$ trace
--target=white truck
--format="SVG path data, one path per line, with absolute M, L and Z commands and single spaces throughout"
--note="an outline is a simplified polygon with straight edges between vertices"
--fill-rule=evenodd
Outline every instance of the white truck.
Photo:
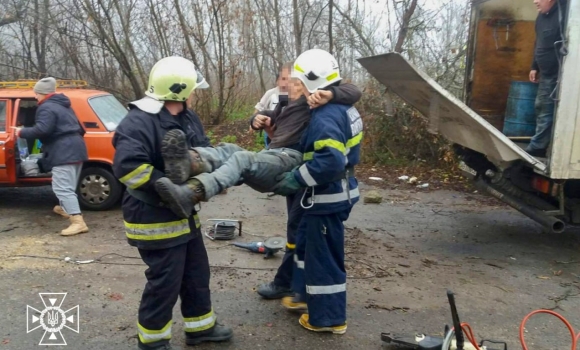
M 429 119 L 429 131 L 442 135 L 452 142 L 462 161 L 462 167 L 473 179 L 479 187 L 541 224 L 550 232 L 559 233 L 564 231 L 568 225 L 580 225 L 580 0 L 567 0 L 567 10 L 561 15 L 567 52 L 563 57 L 554 119 L 552 139 L 546 158 L 535 158 L 524 151 L 523 137 L 507 137 L 501 130 L 511 81 L 528 81 L 533 55 L 535 36 L 534 26 L 538 12 L 532 0 L 472 0 L 472 8 L 466 65 L 464 101 L 460 101 L 424 73 L 414 67 L 401 55 L 392 53 L 358 59 L 369 73 Z

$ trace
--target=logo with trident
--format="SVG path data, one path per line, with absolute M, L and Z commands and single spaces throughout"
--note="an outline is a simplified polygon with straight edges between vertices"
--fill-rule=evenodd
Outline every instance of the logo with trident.
M 79 334 L 79 305 L 65 311 L 61 308 L 67 293 L 38 293 L 44 305 L 44 309 L 41 311 L 27 305 L 27 334 L 41 327 L 45 331 L 39 345 L 59 345 L 63 346 L 67 344 L 62 334 L 63 328 L 67 328 Z

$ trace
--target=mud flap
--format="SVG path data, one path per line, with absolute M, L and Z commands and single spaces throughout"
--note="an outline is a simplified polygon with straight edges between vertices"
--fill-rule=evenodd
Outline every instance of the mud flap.
M 397 53 L 386 54 L 358 59 L 361 64 L 370 74 L 409 104 L 418 110 L 429 119 L 429 131 L 443 136 L 452 142 L 486 155 L 489 160 L 499 167 L 506 167 L 507 164 L 517 160 L 522 160 L 530 164 L 539 172 L 546 172 L 547 166 L 543 163 L 528 154 L 497 129 L 442 87 L 427 75 L 414 67 L 403 57 Z

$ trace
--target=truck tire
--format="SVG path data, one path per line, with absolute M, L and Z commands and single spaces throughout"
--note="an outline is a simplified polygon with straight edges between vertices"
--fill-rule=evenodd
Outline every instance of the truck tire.
M 77 193 L 80 206 L 84 209 L 94 211 L 101 211 L 108 210 L 118 203 L 123 192 L 122 186 L 115 177 L 110 170 L 98 167 L 89 167 L 82 170 L 77 189 Z

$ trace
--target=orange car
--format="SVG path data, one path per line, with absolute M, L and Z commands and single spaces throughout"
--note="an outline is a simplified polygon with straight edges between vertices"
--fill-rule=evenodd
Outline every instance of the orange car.
M 89 159 L 84 165 L 77 189 L 80 205 L 87 210 L 106 210 L 115 205 L 120 199 L 124 189 L 111 172 L 114 154 L 114 149 L 112 145 L 112 137 L 117 126 L 127 113 L 127 109 L 111 94 L 102 91 L 85 89 L 86 82 L 76 80 L 59 80 L 57 84 L 57 93 L 62 93 L 70 98 L 72 107 L 80 122 L 86 131 L 84 138 L 87 146 Z M 21 160 L 19 154 L 17 138 L 11 126 L 22 126 L 29 127 L 34 125 L 37 105 L 32 88 L 36 81 L 19 81 L 15 82 L 0 82 L 0 187 L 26 187 L 50 185 L 51 181 L 51 173 L 27 175 L 21 169 Z M 36 140 L 26 140 L 30 151 L 37 144 Z

